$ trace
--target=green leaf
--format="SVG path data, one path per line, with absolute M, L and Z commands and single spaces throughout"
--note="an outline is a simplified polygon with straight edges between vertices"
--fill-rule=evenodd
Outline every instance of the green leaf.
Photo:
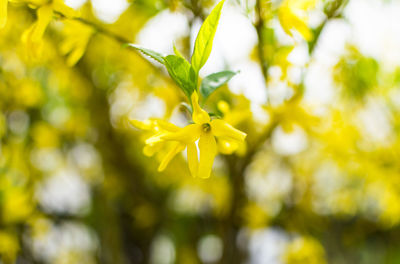
M 217 27 L 219 21 L 222 8 L 225 0 L 223 0 L 214 8 L 210 14 L 206 19 L 200 29 L 196 39 L 194 49 L 191 60 L 192 66 L 197 76 L 199 71 L 204 65 L 210 56 L 212 48 L 213 41 Z
M 188 61 L 181 57 L 174 55 L 169 55 L 164 57 L 165 65 L 171 78 L 176 82 L 186 95 L 189 99 L 192 92 L 196 89 L 195 80 L 195 74 L 191 66 Z
M 174 54 L 179 57 L 184 58 L 184 57 L 176 47 L 175 44 L 173 46 Z
M 223 72 L 219 72 L 211 74 L 204 78 L 201 83 L 200 92 L 204 100 L 212 93 L 217 89 L 228 82 L 233 76 L 237 74 L 237 72 L 227 71 L 221 71 Z
M 144 54 L 144 55 L 148 56 L 161 63 L 161 64 L 165 64 L 163 55 L 157 52 L 153 51 L 152 50 L 141 47 L 135 44 L 128 44 L 129 47 L 133 47 L 134 49 L 138 50 Z

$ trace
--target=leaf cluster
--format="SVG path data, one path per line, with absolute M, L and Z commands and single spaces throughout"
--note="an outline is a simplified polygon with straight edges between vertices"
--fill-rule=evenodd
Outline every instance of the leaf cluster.
M 217 4 L 210 14 L 205 20 L 198 33 L 191 58 L 191 62 L 187 61 L 174 46 L 175 55 L 169 55 L 165 56 L 155 51 L 133 44 L 129 44 L 129 46 L 134 48 L 165 66 L 170 76 L 189 99 L 192 93 L 199 90 L 204 101 L 217 89 L 228 82 L 237 72 L 229 71 L 223 71 L 211 74 L 207 76 L 201 81 L 200 88 L 198 88 L 199 73 L 201 69 L 205 64 L 210 56 L 216 31 L 221 14 L 222 8 L 225 0 L 223 0 Z

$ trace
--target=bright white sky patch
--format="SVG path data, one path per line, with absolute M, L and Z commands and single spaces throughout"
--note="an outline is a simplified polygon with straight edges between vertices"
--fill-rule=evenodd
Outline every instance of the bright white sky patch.
M 126 0 L 91 0 L 92 2 L 93 8 L 95 13 L 97 17 L 105 22 L 110 23 L 115 22 L 124 11 L 128 8 L 129 4 Z
M 205 263 L 215 263 L 221 259 L 223 251 L 223 243 L 221 239 L 218 236 L 214 235 L 207 235 L 200 239 L 198 246 L 198 254 L 201 260 Z
M 83 4 L 87 2 L 87 0 L 65 0 L 65 4 L 68 6 L 73 8 L 76 9 L 82 6 Z
M 67 213 L 75 214 L 84 213 L 90 206 L 90 193 L 88 185 L 76 172 L 69 169 L 65 169 L 53 175 L 45 180 L 39 187 L 37 191 L 38 200 L 45 210 L 52 212 Z
M 174 13 L 166 10 L 161 12 L 156 16 L 149 21 L 140 32 L 137 37 L 137 43 L 147 48 L 154 50 L 163 54 L 173 54 L 173 43 L 179 38 L 187 34 L 189 30 L 187 17 L 181 13 Z
M 265 103 L 267 98 L 265 82 L 260 68 L 258 63 L 250 60 L 249 56 L 257 43 L 257 34 L 250 20 L 242 14 L 240 9 L 236 6 L 226 5 L 223 9 L 217 32 L 215 37 L 213 49 L 209 60 L 205 65 L 201 72 L 203 76 L 210 74 L 217 71 L 221 71 L 227 69 L 241 72 L 233 77 L 229 84 L 230 89 L 236 93 L 242 93 L 251 100 L 256 103 Z M 197 35 L 197 28 L 194 35 Z M 194 37 L 192 37 L 193 41 L 194 44 Z
M 49 228 L 48 232 L 36 237 L 32 242 L 32 248 L 34 257 L 47 263 L 60 263 L 56 261 L 60 256 L 65 255 L 65 256 L 69 253 L 75 252 L 80 252 L 89 256 L 97 249 L 98 245 L 97 239 L 92 231 L 82 224 L 71 222 L 64 222 L 59 225 L 53 225 L 44 221 L 42 225 Z
M 274 149 L 276 153 L 283 155 L 293 155 L 297 154 L 302 151 L 307 147 L 308 142 L 306 134 L 301 128 L 296 126 L 293 130 L 294 131 L 286 132 L 279 126 L 274 132 L 272 138 L 272 144 Z
M 384 101 L 376 100 L 370 100 L 362 110 L 358 113 L 360 130 L 365 138 L 367 140 L 378 143 L 381 145 L 389 145 L 394 143 L 389 139 L 393 138 L 391 134 L 393 130 L 391 126 L 390 117 L 390 113 L 387 108 Z
M 387 66 L 392 67 L 396 65 L 400 65 L 400 22 L 399 18 L 400 10 L 400 1 L 395 1 L 369 0 L 351 0 L 345 14 L 349 20 L 353 28 L 353 40 L 361 50 L 361 52 L 367 55 L 383 61 Z
M 335 20 L 328 23 L 321 34 L 318 45 L 314 53 L 314 56 L 309 66 L 305 79 L 306 88 L 305 97 L 306 101 L 316 104 L 320 103 L 324 104 L 328 104 L 332 102 L 332 99 L 335 94 L 335 89 L 332 77 L 332 68 L 339 60 L 345 50 L 346 44 L 350 38 L 351 32 L 349 25 L 345 22 L 341 20 Z
M 276 228 L 271 228 L 267 229 L 263 229 L 255 232 L 251 234 L 250 239 L 249 247 L 250 255 L 248 263 L 253 264 L 282 264 L 282 256 L 288 242 L 288 234 Z

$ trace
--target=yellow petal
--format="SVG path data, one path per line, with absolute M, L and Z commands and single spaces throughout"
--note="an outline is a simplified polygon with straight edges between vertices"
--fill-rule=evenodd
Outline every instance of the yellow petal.
M 170 133 L 168 133 L 162 137 L 162 139 L 167 140 L 179 141 L 185 144 L 189 144 L 194 142 L 199 138 L 202 131 L 201 129 L 201 125 L 196 124 L 192 124 L 183 128 L 176 132 Z
M 153 126 L 151 121 L 149 120 L 140 121 L 138 120 L 129 120 L 129 121 L 135 128 L 143 130 L 150 130 Z
M 45 31 L 52 18 L 53 14 L 53 10 L 51 6 L 50 5 L 47 5 L 40 7 L 37 12 L 38 18 L 35 28 L 33 29 L 31 37 L 33 42 L 39 42 L 42 38 Z
M 86 46 L 79 46 L 81 47 L 76 47 L 69 55 L 67 59 L 67 65 L 70 67 L 74 66 L 82 57 L 84 54 L 86 50 Z
M 171 123 L 158 119 L 150 119 L 142 121 L 137 120 L 129 119 L 129 122 L 136 128 L 143 130 L 149 130 L 160 131 L 176 132 L 180 130 L 181 128 Z
M 150 137 L 145 140 L 145 144 L 151 144 L 149 145 L 153 144 L 163 141 L 163 137 L 166 135 L 168 135 L 168 132 L 161 132 L 159 133 L 158 133 Z
M 164 171 L 167 166 L 172 159 L 180 152 L 184 150 L 185 146 L 184 144 L 180 143 L 176 143 L 172 148 L 166 155 L 159 166 L 158 169 L 159 172 Z
M 60 47 L 60 49 L 61 53 L 65 55 L 69 53 L 73 50 L 75 45 L 76 45 L 76 41 L 72 39 L 68 39 L 64 40 Z
M 210 176 L 214 159 L 217 153 L 217 148 L 215 139 L 212 133 L 203 133 L 201 136 L 199 141 L 200 159 L 198 174 L 199 178 L 207 178 Z
M 291 30 L 293 26 L 293 22 L 292 18 L 293 16 L 292 12 L 289 7 L 285 6 L 282 6 L 279 10 L 278 17 L 283 30 L 289 35 L 292 36 L 292 34 Z
M 154 154 L 158 152 L 164 147 L 165 143 L 166 142 L 160 142 L 153 144 L 149 145 L 145 145 L 143 149 L 143 151 L 144 155 L 149 157 L 154 155 Z
M 218 138 L 217 144 L 218 148 L 218 152 L 219 152 L 226 155 L 231 154 L 238 149 L 239 145 L 237 141 L 226 138 Z
M 161 129 L 171 132 L 176 132 L 180 130 L 181 128 L 173 124 L 163 120 L 157 120 L 157 127 L 158 125 Z
M 309 10 L 313 8 L 318 4 L 318 0 L 303 0 L 301 1 L 297 1 L 298 3 L 298 8 L 305 11 Z
M 3 28 L 5 25 L 7 21 L 7 4 L 8 0 L 0 0 L 0 28 Z
M 207 112 L 202 109 L 198 103 L 198 96 L 196 91 L 194 91 L 191 96 L 191 99 L 193 108 L 193 112 L 192 117 L 193 121 L 197 124 L 202 124 L 210 122 L 210 118 Z
M 293 4 L 289 4 L 289 1 L 285 1 L 288 3 L 284 3 L 279 10 L 278 16 L 280 21 L 281 26 L 288 35 L 293 36 L 292 31 L 293 29 L 299 32 L 305 40 L 310 41 L 313 37 L 312 31 L 308 27 L 306 22 L 308 18 L 301 14 L 302 12 L 306 11 L 299 8 L 296 8 Z M 301 7 L 303 6 L 298 6 Z
M 195 142 L 194 142 L 187 145 L 187 154 L 189 169 L 193 177 L 197 177 L 199 163 L 198 158 L 198 154 L 197 147 Z
M 245 138 L 247 134 L 233 127 L 228 123 L 227 122 L 220 119 L 216 119 L 211 122 L 212 132 L 216 137 L 230 138 L 239 141 L 244 141 Z
M 30 36 L 32 36 L 32 32 L 33 32 L 36 26 L 36 22 L 32 24 L 29 28 L 24 31 L 21 37 L 21 40 L 25 43 L 30 45 L 32 37 Z
M 305 21 L 302 20 L 298 17 L 293 17 L 293 25 L 296 30 L 300 33 L 305 40 L 310 41 L 312 40 L 313 36 L 312 32 L 308 27 Z
M 229 113 L 230 111 L 230 107 L 228 103 L 226 101 L 222 100 L 218 102 L 217 106 L 218 110 L 219 110 L 224 114 Z

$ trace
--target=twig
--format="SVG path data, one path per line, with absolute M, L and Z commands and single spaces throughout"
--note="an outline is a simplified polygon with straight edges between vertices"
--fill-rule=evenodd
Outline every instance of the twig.
M 330 20 L 341 17 L 341 14 L 345 6 L 349 2 L 346 0 L 338 0 L 336 5 L 333 6 L 331 10 L 327 11 L 327 17 L 320 26 L 316 29 L 313 41 L 309 45 L 309 51 L 310 57 L 314 52 L 319 40 L 320 40 L 321 33 Z M 259 137 L 255 144 L 249 149 L 245 158 L 245 164 L 242 166 L 246 166 L 251 163 L 252 160 L 258 149 L 260 149 L 263 144 L 270 136 L 274 129 L 278 124 L 277 122 L 273 121 L 270 125 L 266 127 Z M 264 23 L 263 22 L 260 12 L 261 12 L 261 0 L 257 0 L 256 7 L 258 15 L 258 23 L 254 26 L 256 26 L 257 32 L 259 32 L 260 23 Z M 261 66 L 266 65 L 266 71 L 268 71 L 268 66 L 265 62 L 261 61 L 264 55 L 260 55 L 260 60 Z M 296 95 L 296 100 L 300 96 L 301 98 L 302 94 L 302 93 Z M 259 46 L 262 44 L 259 39 Z M 261 34 L 258 33 L 260 39 Z M 258 47 L 259 51 L 260 50 L 260 46 Z M 263 67 L 263 73 L 265 70 Z M 299 85 L 303 85 L 303 82 Z
M 97 32 L 110 38 L 113 39 L 118 42 L 122 45 L 126 45 L 127 44 L 132 43 L 132 41 L 125 37 L 119 35 L 93 22 L 80 17 L 70 17 L 72 18 L 67 17 L 62 13 L 58 11 L 53 12 L 60 16 L 60 18 L 65 19 L 69 19 L 74 20 L 91 27 Z M 150 62 L 149 60 L 145 59 L 142 55 L 138 50 L 133 48 L 129 48 L 129 50 L 139 55 L 140 58 L 151 68 L 155 71 L 159 73 L 162 78 L 167 82 L 171 84 L 176 85 L 161 69 L 162 68 L 158 67 Z
M 266 60 L 265 55 L 265 51 L 264 46 L 265 46 L 263 30 L 264 26 L 264 20 L 262 15 L 262 11 L 261 0 L 257 0 L 256 5 L 256 11 L 257 19 L 255 25 L 256 30 L 258 39 L 258 54 L 259 60 L 264 78 L 265 82 L 267 82 L 268 78 L 268 72 L 269 66 Z

